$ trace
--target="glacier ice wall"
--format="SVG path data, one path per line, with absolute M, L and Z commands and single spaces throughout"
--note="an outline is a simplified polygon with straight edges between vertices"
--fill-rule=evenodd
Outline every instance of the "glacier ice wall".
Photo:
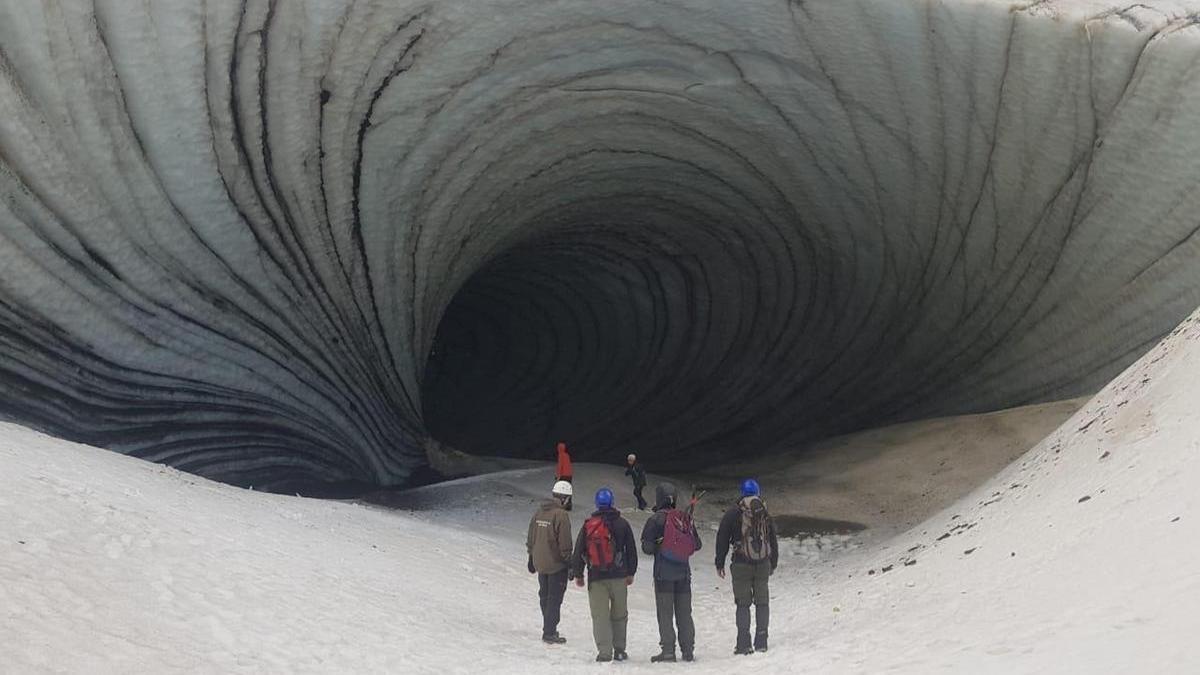
M 1098 387 L 1200 303 L 1200 33 L 1197 2 L 819 0 L 733 3 L 710 0 L 541 0 L 94 2 L 0 2 L 0 417 L 228 481 L 270 486 L 293 478 L 399 483 L 422 462 L 431 436 L 469 450 L 511 454 L 538 452 L 562 435 L 585 456 L 633 448 L 661 463 L 776 447 L 875 423 L 1070 396 Z

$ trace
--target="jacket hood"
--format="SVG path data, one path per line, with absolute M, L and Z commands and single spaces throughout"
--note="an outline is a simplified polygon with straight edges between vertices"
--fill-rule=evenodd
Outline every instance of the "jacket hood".
M 669 507 L 676 503 L 676 488 L 671 482 L 662 482 L 657 485 L 656 490 L 656 501 L 655 510 L 661 510 Z
M 592 513 L 592 516 L 598 516 L 610 521 L 620 517 L 621 513 L 617 508 L 610 508 L 608 509 L 598 509 Z
M 551 498 L 543 501 L 539 509 L 539 512 L 550 512 L 556 510 L 565 510 L 564 506 L 557 498 Z

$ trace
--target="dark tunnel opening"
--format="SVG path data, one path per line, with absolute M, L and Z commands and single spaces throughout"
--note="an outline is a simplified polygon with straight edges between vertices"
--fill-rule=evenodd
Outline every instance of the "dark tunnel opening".
M 704 260 L 666 232 L 603 226 L 558 232 L 514 248 L 469 280 L 448 308 L 427 367 L 423 394 L 426 424 L 433 438 L 474 454 L 544 457 L 557 439 L 567 440 L 580 458 L 593 458 L 634 446 L 649 455 L 704 453 L 711 439 L 740 416 L 738 406 L 723 406 L 714 394 L 737 387 L 753 388 L 756 376 L 739 378 L 721 363 L 730 361 L 728 340 L 745 340 L 748 327 L 721 326 L 713 310 L 740 280 L 713 276 Z M 706 420 L 701 429 L 694 420 Z
M 897 402 L 895 391 L 912 389 L 913 381 L 881 381 L 861 372 L 894 362 L 899 342 L 882 339 L 895 330 L 836 343 L 831 332 L 842 318 L 873 311 L 870 298 L 841 295 L 824 278 L 837 263 L 828 249 L 823 260 L 810 239 L 768 223 L 732 220 L 745 215 L 706 211 L 702 189 L 688 196 L 645 194 L 606 197 L 602 219 L 583 202 L 577 217 L 497 256 L 464 284 L 445 311 L 426 367 L 422 393 L 425 424 L 433 439 L 472 454 L 535 458 L 548 458 L 556 440 L 567 440 L 578 458 L 600 460 L 637 452 L 666 469 L 680 469 L 776 449 L 779 444 L 809 441 L 884 421 L 913 400 L 906 395 Z

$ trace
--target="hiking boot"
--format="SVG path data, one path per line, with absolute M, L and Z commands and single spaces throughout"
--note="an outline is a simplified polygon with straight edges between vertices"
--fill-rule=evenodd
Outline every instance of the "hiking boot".
M 614 659 L 614 655 L 598 654 L 595 660 L 597 662 L 612 662 Z
M 685 662 L 694 662 L 694 656 L 693 652 L 687 651 L 682 653 L 682 660 Z
M 672 663 L 676 662 L 676 656 L 673 650 L 669 652 L 664 650 L 662 653 L 651 657 L 651 663 Z
M 766 631 L 760 630 L 755 633 L 753 642 L 755 650 L 763 652 L 767 651 L 768 647 L 768 635 Z
M 628 657 L 627 653 L 623 650 L 614 650 L 613 661 L 621 662 L 626 661 Z
M 734 654 L 737 655 L 749 655 L 755 653 L 755 648 L 748 646 L 744 647 L 736 647 Z
M 549 635 L 545 635 L 542 637 L 542 641 L 548 644 L 562 644 L 566 642 L 566 638 L 561 636 L 557 632 Z

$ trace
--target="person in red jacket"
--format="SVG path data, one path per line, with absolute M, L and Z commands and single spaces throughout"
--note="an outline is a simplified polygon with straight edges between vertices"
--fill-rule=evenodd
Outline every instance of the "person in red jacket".
M 571 459 L 564 441 L 557 444 L 557 460 L 556 479 L 560 481 L 572 482 L 573 474 Z

